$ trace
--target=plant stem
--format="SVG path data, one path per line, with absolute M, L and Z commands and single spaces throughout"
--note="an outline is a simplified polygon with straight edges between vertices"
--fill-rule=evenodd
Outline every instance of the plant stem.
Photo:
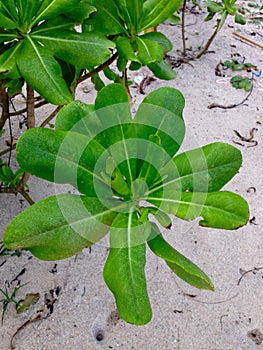
M 35 103 L 34 96 L 34 89 L 27 84 L 27 127 L 30 128 L 34 128 L 35 126 L 35 110 L 34 101 Z
M 0 80 L 0 102 L 2 105 L 2 114 L 0 118 L 0 130 L 2 130 L 9 116 L 9 100 L 8 96 L 6 92 L 6 89 L 2 87 L 3 83 L 3 80 Z
M 212 35 L 207 42 L 205 46 L 201 52 L 196 56 L 198 59 L 204 55 L 206 53 L 210 46 L 220 29 L 219 28 L 219 24 L 218 24 L 215 30 Z
M 63 105 L 60 105 L 41 123 L 40 127 L 44 127 L 45 126 L 54 118 L 55 118 L 60 109 L 62 109 Z
M 23 188 L 19 193 L 23 196 L 30 205 L 33 205 L 35 203 L 29 195 Z
M 8 115 L 12 116 L 21 115 L 23 113 L 27 112 L 27 108 L 27 107 L 20 110 L 13 112 L 12 112 Z M 41 101 L 37 103 L 34 105 L 34 109 L 38 108 L 48 103 L 48 102 L 44 100 L 42 101 Z
M 182 27 L 181 31 L 183 47 L 182 55 L 185 56 L 186 56 L 186 47 L 185 30 L 185 16 L 186 4 L 187 0 L 184 0 L 183 4 L 182 13 Z
M 78 84 L 83 81 L 87 79 L 92 77 L 93 76 L 106 68 L 115 61 L 118 56 L 118 52 L 115 52 L 108 60 L 101 65 L 96 68 L 88 73 L 82 76 L 78 79 L 77 84 Z

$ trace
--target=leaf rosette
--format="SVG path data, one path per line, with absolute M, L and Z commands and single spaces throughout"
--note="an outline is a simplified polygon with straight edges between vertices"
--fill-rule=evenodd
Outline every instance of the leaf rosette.
M 177 251 L 166 242 L 160 231 L 171 228 L 173 215 L 186 220 L 199 219 L 199 225 L 223 229 L 235 229 L 245 224 L 248 219 L 248 206 L 244 199 L 238 195 L 228 191 L 220 191 L 223 186 L 236 174 L 242 162 L 240 151 L 230 145 L 217 142 L 176 155 L 184 139 L 185 127 L 183 119 L 184 98 L 180 92 L 173 88 L 159 88 L 148 95 L 142 102 L 134 116 L 131 113 L 127 95 L 123 85 L 113 84 L 104 88 L 99 92 L 94 105 L 87 105 L 80 102 L 73 102 L 64 107 L 57 117 L 55 130 L 37 128 L 29 130 L 22 135 L 17 145 L 17 159 L 22 169 L 43 179 L 57 183 L 66 183 L 75 187 L 80 193 L 79 195 L 61 194 L 42 200 L 23 212 L 10 223 L 4 237 L 4 242 L 8 249 L 26 248 L 39 258 L 46 260 L 64 259 L 77 253 L 82 249 L 102 239 L 109 232 L 110 251 L 103 273 L 106 284 L 114 294 L 120 315 L 128 322 L 139 325 L 149 322 L 151 318 L 151 311 L 144 272 L 146 245 L 158 256 L 164 259 L 173 272 L 186 282 L 198 288 L 213 290 L 213 285 L 208 276 L 187 258 Z

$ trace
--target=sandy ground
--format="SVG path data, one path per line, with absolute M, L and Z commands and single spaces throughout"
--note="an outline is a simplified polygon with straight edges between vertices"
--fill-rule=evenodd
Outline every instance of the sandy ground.
M 182 149 L 194 148 L 215 141 L 221 141 L 233 144 L 233 139 L 241 144 L 235 144 L 243 153 L 243 164 L 241 170 L 226 188 L 242 195 L 249 202 L 251 223 L 236 231 L 228 231 L 200 228 L 196 222 L 185 222 L 174 218 L 172 229 L 164 234 L 171 244 L 201 267 L 211 278 L 216 288 L 215 292 L 200 291 L 189 286 L 175 276 L 162 261 L 149 254 L 146 270 L 149 294 L 153 311 L 153 319 L 148 325 L 141 327 L 132 326 L 119 319 L 113 297 L 103 281 L 102 272 L 108 249 L 101 244 L 94 245 L 91 251 L 85 250 L 77 256 L 63 261 L 41 262 L 25 251 L 20 257 L 0 257 L 0 289 L 9 284 L 11 290 L 19 283 L 28 283 L 17 292 L 17 299 L 24 298 L 26 293 L 40 293 L 40 300 L 26 312 L 17 315 L 14 305 L 9 305 L 0 334 L 0 349 L 7 350 L 12 336 L 17 329 L 29 319 L 34 319 L 50 298 L 55 298 L 53 314 L 27 325 L 14 339 L 15 350 L 55 350 L 139 349 L 214 350 L 244 350 L 263 349 L 263 269 L 262 252 L 263 198 L 262 155 L 263 117 L 263 77 L 255 78 L 253 92 L 245 104 L 231 109 L 207 108 L 212 103 L 227 105 L 241 102 L 248 93 L 233 88 L 227 79 L 215 75 L 215 69 L 220 60 L 231 59 L 231 55 L 238 54 L 263 70 L 262 49 L 237 40 L 231 33 L 237 28 L 230 19 L 211 47 L 212 52 L 197 60 L 176 68 L 179 76 L 173 81 L 167 82 L 156 80 L 144 89 L 147 93 L 160 86 L 173 86 L 182 91 L 186 99 L 184 115 L 187 126 L 186 140 Z M 0 238 L 9 221 L 27 206 L 22 197 L 0 195 Z M 195 15 L 188 13 L 187 24 L 197 23 L 187 28 L 187 45 L 195 49 L 202 44 L 208 28 L 202 21 L 202 14 Z M 31 196 L 37 201 L 54 193 L 54 185 L 32 177 L 29 182 Z M 176 49 L 181 49 L 180 28 L 164 24 L 160 28 L 173 42 L 174 50 L 171 54 L 177 56 Z M 263 33 L 261 21 L 255 24 L 249 23 L 241 32 L 259 42 Z M 84 93 L 93 87 L 87 82 L 79 88 L 79 96 L 86 102 L 92 102 L 95 93 Z M 259 143 L 253 148 L 252 144 L 238 139 L 232 130 L 237 130 L 242 136 L 249 137 L 251 128 L 255 128 L 254 139 Z M 136 87 L 132 88 L 134 100 L 138 103 L 143 97 Z M 49 112 L 48 108 L 39 110 L 39 123 Z M 145 70 L 135 75 L 150 73 Z

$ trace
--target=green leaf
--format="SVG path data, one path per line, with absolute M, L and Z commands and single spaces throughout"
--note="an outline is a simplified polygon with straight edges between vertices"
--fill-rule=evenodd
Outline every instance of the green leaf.
M 37 1 L 27 0 L 23 0 L 21 1 L 16 1 L 15 11 L 14 11 L 17 16 L 17 21 L 19 25 L 19 28 L 24 32 L 26 32 L 29 28 L 29 26 L 31 23 L 41 5 L 41 2 Z
M 80 252 L 83 248 L 87 247 L 100 240 L 108 232 L 109 226 L 116 214 L 103 206 L 99 199 L 67 194 L 60 194 L 62 195 L 52 196 L 37 203 L 27 209 L 14 218 L 8 226 L 3 239 L 5 246 L 15 250 L 22 248 L 30 250 L 33 255 L 43 260 L 55 260 L 64 259 Z
M 165 241 L 163 237 L 159 231 L 157 226 L 152 222 L 152 234 L 147 243 L 149 247 L 153 252 L 155 254 L 165 260 L 165 261 L 175 274 L 187 283 L 197 288 L 210 290 L 214 290 L 214 286 L 208 276 L 197 266 L 187 258 L 181 254 Z
M 182 1 L 180 0 L 176 0 L 172 1 L 168 0 L 146 0 L 145 2 L 144 0 L 143 11 L 143 16 L 140 25 L 140 29 L 141 31 L 158 25 L 167 19 L 175 12 L 179 9 L 180 6 Z
M 11 79 L 16 79 L 20 77 L 21 76 L 18 70 L 16 63 L 16 57 L 18 53 L 21 46 L 21 43 L 17 43 L 17 44 L 13 46 L 0 55 L 0 73 L 4 73 L 6 77 L 13 78 Z
M 163 57 L 163 51 L 161 47 L 157 42 L 146 39 L 142 37 L 136 37 L 136 42 L 138 46 L 138 54 L 137 56 L 143 65 L 146 65 L 152 63 L 152 62 L 161 61 Z
M 91 80 L 94 85 L 95 90 L 99 92 L 105 85 L 105 84 L 101 78 L 100 78 L 99 74 L 94 74 L 91 79 Z
M 185 129 L 184 123 L 182 117 L 182 113 L 185 102 L 182 94 L 176 89 L 168 87 L 163 87 L 153 91 L 146 97 L 145 97 L 136 114 L 135 118 L 135 122 L 140 124 L 140 127 L 137 132 L 137 138 L 149 139 L 151 134 L 156 135 L 160 138 L 162 146 L 169 156 L 174 156 L 183 141 Z
M 207 7 L 208 11 L 212 13 L 215 13 L 223 11 L 224 7 L 223 5 L 222 5 L 218 2 L 213 1 L 209 0 L 207 0 L 205 3 L 205 7 Z
M 6 7 L 4 6 L 7 4 L 3 4 L 1 1 L 0 6 L 0 18 L 1 28 L 9 29 L 13 29 L 17 28 L 17 23 L 14 21 L 16 20 L 12 18 L 12 13 L 11 15 L 10 11 L 6 11 Z
M 17 59 L 17 65 L 22 75 L 27 82 L 32 87 L 49 102 L 54 104 L 61 105 L 66 104 L 72 101 L 72 97 L 64 80 L 63 79 L 61 69 L 56 60 L 51 56 L 50 52 L 45 49 L 35 42 L 28 36 L 27 36 L 23 43 Z
M 129 30 L 130 34 L 134 35 L 138 33 L 140 30 L 139 26 L 140 18 L 142 17 L 143 9 L 143 4 L 144 0 L 116 0 L 116 1 L 118 5 L 119 12 L 120 12 L 123 19 Z
M 126 33 L 126 30 L 120 18 L 119 13 L 118 7 L 116 5 L 114 0 L 89 0 L 90 4 L 96 8 L 96 13 L 92 14 L 89 19 L 86 20 L 84 26 L 84 30 L 89 31 L 93 31 L 102 33 L 106 35 L 113 35 L 122 33 Z
M 62 108 L 57 115 L 56 120 L 55 127 L 56 125 L 56 130 L 67 131 L 72 131 L 80 133 L 86 135 L 89 133 L 89 125 L 88 116 L 94 112 L 94 105 L 89 105 L 84 103 L 80 101 L 73 101 L 67 105 Z
M 237 12 L 235 14 L 235 23 L 237 23 L 242 25 L 246 24 L 246 20 L 242 15 Z
M 175 14 L 172 15 L 167 19 L 169 23 L 173 25 L 177 25 L 180 24 L 181 20 L 181 17 Z
M 194 192 L 211 192 L 220 190 L 238 171 L 242 163 L 242 156 L 240 151 L 236 148 L 228 144 L 216 142 L 196 149 L 184 152 L 178 155 L 159 172 L 162 174 L 166 174 L 168 175 L 163 186 L 168 191 L 169 189 L 183 192 L 187 191 Z
M 137 325 L 143 325 L 147 323 L 151 320 L 152 315 L 146 287 L 146 283 L 144 270 L 145 266 L 145 255 L 146 251 L 145 243 L 138 244 L 141 240 L 142 231 L 143 225 L 138 225 L 135 214 L 130 213 L 125 215 L 120 213 L 116 217 L 113 222 L 110 232 L 110 252 L 104 268 L 103 275 L 105 282 L 114 295 L 116 300 L 118 311 L 121 317 L 127 322 Z
M 113 42 L 108 40 L 100 34 L 88 33 L 72 33 L 72 31 L 66 30 L 57 30 L 53 31 L 49 31 L 46 35 L 40 35 L 33 33 L 31 34 L 31 38 L 41 43 L 57 57 L 80 68 L 94 67 L 103 63 L 110 57 L 111 53 L 110 49 L 113 49 L 115 46 Z
M 106 184 L 99 171 L 95 169 L 97 161 L 101 157 L 102 164 L 110 156 L 100 144 L 95 140 L 90 141 L 91 137 L 86 136 L 73 132 L 66 132 L 57 130 L 53 130 L 41 128 L 35 128 L 27 131 L 21 136 L 17 144 L 17 159 L 22 169 L 30 173 L 47 180 L 58 183 L 70 184 L 79 190 L 80 192 L 90 196 L 96 196 L 97 191 L 103 191 L 105 196 L 109 193 L 110 189 Z M 93 188 L 95 179 L 97 188 Z M 30 154 L 31 159 L 28 162 L 28 154 Z
M 157 62 L 151 63 L 148 65 L 148 67 L 154 74 L 157 78 L 165 80 L 171 80 L 176 78 L 177 74 L 171 67 L 162 60 L 161 62 Z
M 95 7 L 90 5 L 90 0 L 81 0 L 78 5 L 71 8 L 71 9 L 64 13 L 65 15 L 75 21 L 76 24 L 76 20 L 79 23 L 89 17 L 92 13 L 96 12 L 96 8 Z
M 116 41 L 116 47 L 119 54 L 120 55 L 127 60 L 138 62 L 140 62 L 136 55 L 135 56 L 134 50 L 128 38 L 126 37 L 119 36 Z
M 47 20 L 48 19 L 53 18 L 61 14 L 71 10 L 76 6 L 78 6 L 79 0 L 43 0 L 41 5 L 38 10 L 31 24 L 31 27 L 43 20 Z
M 141 39 L 146 39 L 150 41 L 153 41 L 159 44 L 163 51 L 163 55 L 164 55 L 170 51 L 171 51 L 173 47 L 171 42 L 166 36 L 159 32 L 150 32 L 140 36 Z
M 199 192 L 188 192 L 164 191 L 151 192 L 146 200 L 155 205 L 168 214 L 172 214 L 182 219 L 188 220 L 192 220 L 199 217 L 203 219 L 199 221 L 199 225 L 204 226 L 232 230 L 241 227 L 247 223 L 249 214 L 248 205 L 246 201 L 240 196 L 234 193 L 226 191 L 205 193 Z

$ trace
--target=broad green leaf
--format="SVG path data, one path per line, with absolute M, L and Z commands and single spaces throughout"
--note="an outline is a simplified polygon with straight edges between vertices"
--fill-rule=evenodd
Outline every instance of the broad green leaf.
M 167 177 L 163 186 L 168 191 L 169 189 L 183 192 L 187 191 L 194 192 L 212 192 L 220 190 L 238 171 L 242 163 L 242 156 L 240 151 L 236 148 L 228 144 L 216 142 L 196 149 L 184 152 L 178 155 L 159 172 L 163 175 L 167 173 Z
M 220 3 L 215 1 L 209 0 L 207 0 L 205 3 L 205 7 L 207 7 L 208 11 L 212 13 L 214 13 L 221 12 L 224 8 L 223 4 Z
M 31 37 L 35 40 L 42 43 L 47 48 L 57 57 L 78 67 L 83 68 L 91 67 L 99 65 L 103 63 L 110 57 L 111 53 L 110 49 L 114 48 L 114 43 L 108 40 L 100 34 L 90 33 L 73 33 L 67 30 L 49 31 L 47 35 L 31 34 Z
M 150 104 L 154 106 L 158 106 L 165 109 L 182 118 L 182 114 L 185 104 L 185 100 L 181 92 L 178 90 L 174 88 L 170 87 L 162 87 L 153 91 L 144 98 L 143 103 L 144 104 Z
M 93 31 L 102 33 L 106 35 L 112 35 L 116 34 L 125 33 L 126 30 L 119 16 L 119 12 L 114 0 L 89 0 L 90 4 L 96 8 L 96 13 L 92 14 L 89 19 L 85 20 L 84 30 L 89 31 Z
M 119 54 L 127 60 L 138 62 L 140 62 L 136 55 L 135 56 L 134 50 L 128 38 L 126 37 L 119 36 L 116 41 L 116 48 Z
M 143 0 L 117 0 L 115 1 L 117 4 L 120 12 L 124 21 L 128 28 L 130 33 L 133 35 L 137 34 L 140 30 L 139 25 L 140 20 L 142 16 L 143 10 Z
M 163 55 L 164 55 L 170 51 L 171 51 L 173 47 L 171 42 L 166 36 L 159 32 L 150 32 L 140 36 L 141 39 L 146 39 L 150 41 L 153 41 L 159 44 L 163 51 Z
M 157 226 L 152 222 L 152 233 L 150 237 L 147 242 L 149 247 L 153 252 L 155 254 L 163 259 L 176 275 L 189 284 L 197 288 L 203 289 L 214 290 L 214 286 L 209 278 L 203 271 L 187 258 L 180 253 L 176 250 L 169 244 L 165 241 L 163 237 L 159 231 Z
M 52 33 L 56 32 L 54 31 L 67 30 L 71 30 L 75 28 L 76 22 L 72 19 L 65 17 L 65 15 L 59 15 L 54 18 L 41 22 L 40 24 L 32 28 L 30 35 L 37 35 L 48 36 L 50 31 Z M 72 32 L 70 33 L 75 33 L 75 30 Z
M 95 110 L 99 110 L 106 107 L 113 106 L 122 106 L 123 104 L 127 104 L 127 105 L 126 110 L 127 115 L 122 116 L 122 122 L 127 122 L 131 117 L 130 108 L 128 108 L 127 107 L 129 107 L 129 101 L 128 97 L 127 92 L 122 84 L 110 84 L 105 87 L 105 88 L 101 90 L 96 99 L 95 104 Z
M 9 8 L 6 7 L 7 3 L 5 2 L 6 3 L 1 2 L 0 5 L 0 18 L 1 28 L 9 29 L 13 29 L 17 28 L 16 18 L 13 18 L 12 14 Z M 15 6 L 14 9 L 15 11 Z
M 140 24 L 140 30 L 144 30 L 158 25 L 164 21 L 168 18 L 176 11 L 179 9 L 182 2 L 181 0 L 146 0 L 145 2 L 144 0 L 143 13 L 144 13 Z
M 165 80 L 171 80 L 176 78 L 177 74 L 167 63 L 162 60 L 161 62 L 157 62 L 151 63 L 148 65 L 148 67 L 154 74 L 157 78 Z
M 74 101 L 69 104 L 65 106 L 61 109 L 57 115 L 56 120 L 55 127 L 56 125 L 56 130 L 68 131 L 72 131 L 80 133 L 85 135 L 89 134 L 89 120 L 88 116 L 94 111 L 94 105 L 89 105 L 84 103 L 80 101 Z
M 119 213 L 113 221 L 110 233 L 110 244 L 111 246 L 108 258 L 104 267 L 103 276 L 107 285 L 114 295 L 116 300 L 118 311 L 121 317 L 127 322 L 137 325 L 143 325 L 149 322 L 152 316 L 151 309 L 148 297 L 144 270 L 145 266 L 145 255 L 146 251 L 145 242 L 137 245 L 137 241 L 141 241 L 141 237 L 144 233 L 142 231 L 143 225 L 138 226 L 136 215 L 131 213 L 125 214 Z
M 156 41 L 152 41 L 139 36 L 137 37 L 136 38 L 136 42 L 138 46 L 138 54 L 137 56 L 143 65 L 146 65 L 152 63 L 152 62 L 161 61 L 163 57 L 163 51 L 160 45 Z
M 61 105 L 66 104 L 72 101 L 72 97 L 62 76 L 61 68 L 55 59 L 51 56 L 50 52 L 45 49 L 35 42 L 28 36 L 27 36 L 24 41 L 18 56 L 17 59 L 17 65 L 22 75 L 27 82 L 32 87 L 49 102 L 54 104 Z
M 110 190 L 101 176 L 99 171 L 94 170 L 99 157 L 101 157 L 101 161 L 104 166 L 106 160 L 109 156 L 103 147 L 94 140 L 90 142 L 90 138 L 81 134 L 41 128 L 35 128 L 27 131 L 21 136 L 17 144 L 17 159 L 22 169 L 46 180 L 58 183 L 67 183 L 77 188 L 80 192 L 90 196 L 96 196 L 96 190 L 94 187 L 94 182 L 96 178 L 97 189 L 106 195 Z
M 174 156 L 183 141 L 185 129 L 184 122 L 182 118 L 182 113 L 185 102 L 182 94 L 176 89 L 168 87 L 162 87 L 152 92 L 144 99 L 137 112 L 135 118 L 135 122 L 141 125 L 138 130 L 137 137 L 149 139 L 151 134 L 156 135 L 160 138 L 160 143 L 169 156 Z
M 15 0 L 4 0 L 6 1 L 1 1 L 0 7 L 0 11 L 9 18 L 15 21 L 16 23 L 18 20 L 18 8 Z
M 19 78 L 21 76 L 18 70 L 16 63 L 16 57 L 18 53 L 22 43 L 18 43 L 0 55 L 0 73 L 5 73 L 5 76 L 10 78 L 15 79 Z
M 79 23 L 89 17 L 92 13 L 96 12 L 96 8 L 95 7 L 90 5 L 90 0 L 81 0 L 77 6 L 73 7 L 68 11 L 64 13 L 65 15 L 75 21 L 75 23 Z
M 61 14 L 71 10 L 76 6 L 78 6 L 79 1 L 81 0 L 43 0 L 41 5 L 38 10 L 31 24 L 31 27 L 43 20 L 53 18 Z
M 18 249 L 22 248 L 30 250 L 32 254 L 40 259 L 47 260 L 55 260 L 64 259 L 80 252 L 83 248 L 87 247 L 100 240 L 108 232 L 109 226 L 115 216 L 115 213 L 104 207 L 98 199 L 67 194 L 60 194 L 62 195 L 52 196 L 37 203 L 27 209 L 14 218 L 8 226 L 3 239 L 5 246 L 11 249 Z
M 23 31 L 27 31 L 33 19 L 41 5 L 41 1 L 23 0 L 21 1 L 17 1 L 17 4 L 16 4 L 18 12 L 18 17 L 17 19 L 19 24 L 19 28 L 23 30 Z
M 199 225 L 204 226 L 232 230 L 241 227 L 247 223 L 249 214 L 248 204 L 242 197 L 234 193 L 226 191 L 205 193 L 199 192 L 195 192 L 193 193 L 189 192 L 163 191 L 160 190 L 155 192 L 150 193 L 147 200 L 158 207 L 163 211 L 169 214 L 172 214 L 182 219 L 188 220 L 192 220 L 199 217 L 203 218 L 199 221 Z

